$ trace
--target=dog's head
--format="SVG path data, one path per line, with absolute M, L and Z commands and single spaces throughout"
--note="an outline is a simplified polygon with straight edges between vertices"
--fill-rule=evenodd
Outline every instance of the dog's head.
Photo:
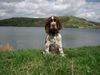
M 62 27 L 62 26 L 60 22 L 58 17 L 54 16 L 52 16 L 48 18 L 46 23 L 45 28 L 46 33 L 51 34 L 55 34 L 59 32 L 60 29 L 61 31 Z

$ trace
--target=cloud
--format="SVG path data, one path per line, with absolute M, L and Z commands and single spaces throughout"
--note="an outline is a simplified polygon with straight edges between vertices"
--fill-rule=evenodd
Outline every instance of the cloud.
M 94 19 L 96 15 L 95 12 L 83 12 L 85 13 L 81 13 L 77 16 L 85 18 L 90 19 L 94 17 Z
M 88 2 L 100 2 L 100 0 L 85 0 Z
M 0 0 L 0 2 L 10 2 L 8 3 L 13 2 L 20 2 L 25 0 Z
M 99 20 L 100 16 L 100 10 L 99 6 L 100 8 L 100 3 L 96 2 L 95 3 L 93 2 L 89 3 L 85 3 L 83 7 L 80 8 L 77 12 L 76 16 L 88 19 L 89 20 L 100 22 L 100 18 Z
M 88 0 L 0 0 L 0 19 L 3 19 L 13 17 L 33 17 L 31 18 L 36 17 L 47 17 L 53 15 L 62 16 L 67 15 L 71 15 L 85 18 L 90 20 L 99 21 L 100 23 L 100 3 L 98 2 L 91 1 L 91 2 Z

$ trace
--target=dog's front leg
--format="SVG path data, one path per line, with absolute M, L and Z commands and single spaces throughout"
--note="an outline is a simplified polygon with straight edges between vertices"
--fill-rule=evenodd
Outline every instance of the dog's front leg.
M 62 43 L 59 43 L 59 51 L 62 57 L 63 56 L 64 56 L 63 48 L 62 47 Z
M 49 37 L 48 35 L 45 40 L 45 53 L 49 54 L 49 48 L 50 43 L 49 39 L 48 41 Z
M 57 43 L 59 46 L 59 51 L 62 57 L 63 55 L 64 57 L 64 54 L 62 46 L 62 37 L 59 33 Z

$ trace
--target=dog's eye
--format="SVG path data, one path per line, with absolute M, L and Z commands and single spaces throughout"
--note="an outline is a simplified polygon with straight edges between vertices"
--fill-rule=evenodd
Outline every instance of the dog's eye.
M 51 23 L 53 21 L 51 18 Z
M 56 19 L 53 20 L 56 21 Z

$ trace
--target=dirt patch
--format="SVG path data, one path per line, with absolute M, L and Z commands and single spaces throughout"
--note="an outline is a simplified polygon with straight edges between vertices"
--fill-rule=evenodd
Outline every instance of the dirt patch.
M 8 43 L 6 44 L 1 44 L 0 47 L 0 51 L 14 51 L 15 50 L 13 46 L 12 46 Z

